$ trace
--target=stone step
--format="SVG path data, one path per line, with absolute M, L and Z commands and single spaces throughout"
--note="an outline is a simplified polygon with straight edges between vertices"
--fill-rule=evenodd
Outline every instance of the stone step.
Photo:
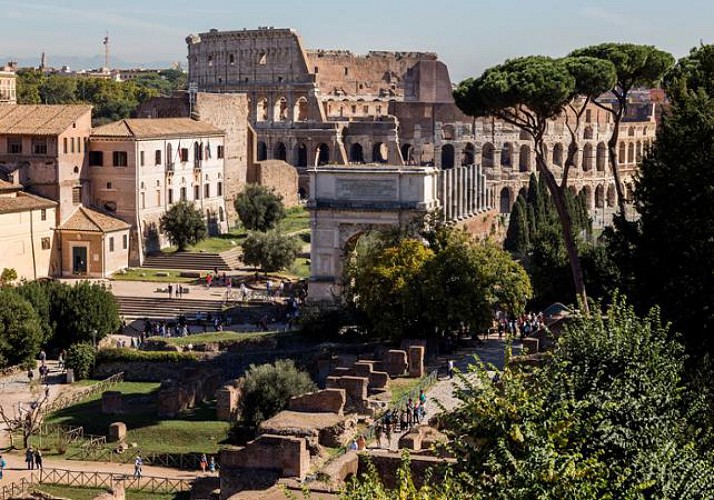
M 186 315 L 192 315 L 198 312 L 215 314 L 223 311 L 223 302 L 214 300 L 153 298 L 139 297 L 117 297 L 121 316 L 128 320 L 148 318 L 153 319 L 173 319 L 180 313 Z M 262 302 L 249 302 L 240 304 L 240 315 L 259 317 L 270 304 Z

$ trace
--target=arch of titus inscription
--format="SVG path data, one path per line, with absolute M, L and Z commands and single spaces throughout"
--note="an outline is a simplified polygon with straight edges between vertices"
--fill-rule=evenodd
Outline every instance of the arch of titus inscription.
M 441 204 L 439 200 L 439 170 L 433 167 L 329 167 L 309 169 L 310 183 L 310 194 L 308 204 L 311 216 L 311 274 L 307 297 L 312 301 L 332 300 L 341 293 L 340 284 L 346 243 L 356 235 L 366 231 L 407 223 L 419 214 L 439 208 Z

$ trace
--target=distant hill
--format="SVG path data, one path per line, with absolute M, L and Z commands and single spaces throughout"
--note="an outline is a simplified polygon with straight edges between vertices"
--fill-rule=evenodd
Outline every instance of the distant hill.
M 47 56 L 48 66 L 58 69 L 64 66 L 68 66 L 72 70 L 81 70 L 96 69 L 102 67 L 104 63 L 104 57 L 98 55 L 91 57 L 55 55 L 49 54 Z M 126 69 L 135 68 L 158 69 L 164 69 L 171 68 L 175 61 L 163 60 L 165 61 L 146 61 L 142 62 L 128 61 L 113 57 L 110 61 L 112 68 Z M 15 58 L 8 56 L 4 56 L 0 57 L 0 66 L 13 59 L 17 59 L 18 63 L 18 67 L 39 67 L 40 59 L 39 55 L 35 57 L 21 57 Z M 187 67 L 185 59 L 180 61 L 183 67 Z

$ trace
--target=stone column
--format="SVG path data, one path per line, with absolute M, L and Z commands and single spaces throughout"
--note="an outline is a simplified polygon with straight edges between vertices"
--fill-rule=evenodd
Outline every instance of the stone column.
M 463 179 L 464 169 L 463 167 L 458 167 L 457 174 L 457 219 L 463 219 L 463 213 L 464 209 L 463 202 L 463 191 L 464 183 Z

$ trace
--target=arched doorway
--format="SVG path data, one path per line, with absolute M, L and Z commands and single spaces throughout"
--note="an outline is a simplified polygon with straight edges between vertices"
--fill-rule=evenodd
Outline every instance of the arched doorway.
M 598 208 L 603 208 L 604 206 L 604 188 L 602 185 L 598 185 L 595 191 L 595 207 Z
M 362 145 L 359 143 L 353 143 L 350 149 L 350 163 L 364 163 L 364 154 Z
M 386 163 L 388 160 L 388 149 L 386 144 L 379 142 L 374 145 L 372 151 L 372 161 L 375 163 Z
M 454 167 L 455 161 L 455 153 L 453 145 L 447 144 L 442 146 L 441 155 L 441 169 L 450 169 Z
M 509 214 L 511 210 L 511 206 L 512 202 L 511 197 L 511 192 L 508 187 L 504 187 L 501 191 L 500 196 L 500 214 Z
M 530 172 L 530 147 L 527 145 L 522 145 L 520 149 L 519 156 L 519 172 Z
M 500 162 L 502 167 L 511 167 L 512 165 L 513 148 L 512 144 L 507 142 L 503 144 L 501 151 L 501 160 Z M 493 153 L 493 147 L 488 143 L 487 143 L 491 148 L 491 156 Z M 491 164 L 493 161 L 491 159 Z
M 296 150 L 296 167 L 307 167 L 308 163 L 308 151 L 306 145 L 303 143 L 298 143 Z
M 475 148 L 473 144 L 467 143 L 462 153 L 462 160 L 461 162 L 462 166 L 474 165 L 475 161 Z
M 494 164 L 494 146 L 490 142 L 486 142 L 483 146 L 482 153 L 482 166 L 485 168 L 493 168 Z
M 562 167 L 563 165 L 563 157 L 564 149 L 562 143 L 556 143 L 553 149 L 552 162 L 554 165 Z
M 409 144 L 405 144 L 401 146 L 401 148 L 402 158 L 406 165 L 407 164 L 412 164 L 413 160 L 413 147 Z
M 320 166 L 329 164 L 330 160 L 330 149 L 328 145 L 322 142 L 318 147 L 316 151 L 316 165 Z
M 592 170 L 592 165 L 593 149 L 591 144 L 587 143 L 583 148 L 582 169 L 586 172 Z
M 607 147 L 604 142 L 600 142 L 597 146 L 596 155 L 596 167 L 597 171 L 604 171 L 606 166 L 607 160 Z
M 267 160 L 267 151 L 268 151 L 266 143 L 260 140 L 257 144 L 257 161 L 263 161 Z
M 287 161 L 287 149 L 284 143 L 280 142 L 276 145 L 275 149 L 274 154 L 275 159 L 285 161 Z
M 614 207 L 616 200 L 616 192 L 614 184 L 610 184 L 608 187 L 607 192 L 607 206 L 610 207 Z
M 308 121 L 308 102 L 305 97 L 301 97 L 296 101 L 294 108 L 294 114 L 293 121 Z

